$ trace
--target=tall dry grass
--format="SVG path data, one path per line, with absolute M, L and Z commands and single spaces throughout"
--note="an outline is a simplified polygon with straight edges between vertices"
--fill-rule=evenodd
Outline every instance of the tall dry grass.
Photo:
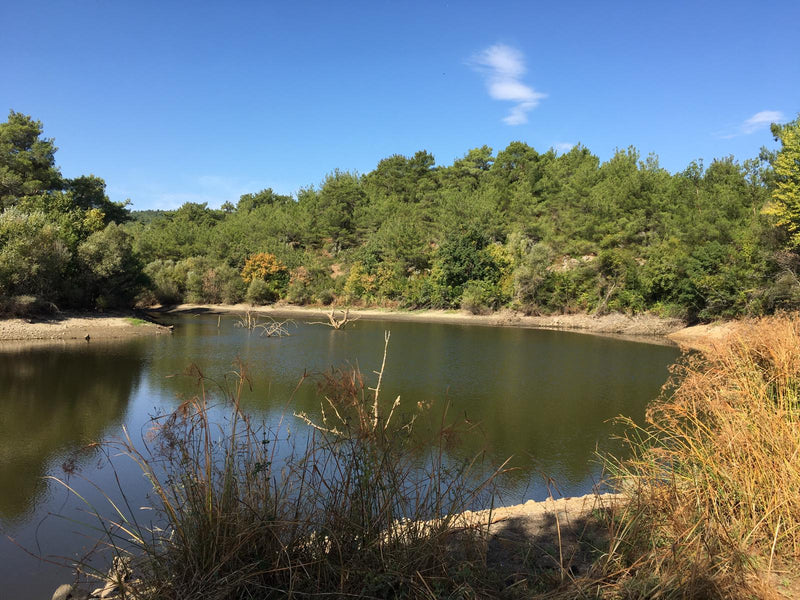
M 800 319 L 797 315 L 783 315 L 745 322 L 733 338 L 702 355 L 687 355 L 673 369 L 673 375 L 661 398 L 650 406 L 645 426 L 639 427 L 628 421 L 626 438 L 633 455 L 628 461 L 609 461 L 615 486 L 627 495 L 628 503 L 618 510 L 613 520 L 609 552 L 596 564 L 594 581 L 585 587 L 601 597 L 650 598 L 767 598 L 797 592 L 795 567 L 800 556 Z
M 142 525 L 126 502 L 116 503 L 113 518 L 102 518 L 108 548 L 133 558 L 135 581 L 122 586 L 121 597 L 139 600 L 341 597 L 396 598 L 481 597 L 498 587 L 485 563 L 485 539 L 477 528 L 465 522 L 462 515 L 491 484 L 491 478 L 475 484 L 471 464 L 450 464 L 443 447 L 452 432 L 442 426 L 440 447 L 433 452 L 419 448 L 413 434 L 414 415 L 401 416 L 398 400 L 387 404 L 379 397 L 383 368 L 377 374 L 377 383 L 370 388 L 358 371 L 333 371 L 318 377 L 322 408 L 318 422 L 304 414 L 308 433 L 287 440 L 285 422 L 270 430 L 256 425 L 240 407 L 240 400 L 250 381 L 242 367 L 212 394 L 207 379 L 195 369 L 200 391 L 170 414 L 155 420 L 153 429 L 143 444 L 126 436 L 113 449 L 135 461 L 151 485 L 155 525 Z M 227 409 L 224 421 L 212 417 L 222 404 Z

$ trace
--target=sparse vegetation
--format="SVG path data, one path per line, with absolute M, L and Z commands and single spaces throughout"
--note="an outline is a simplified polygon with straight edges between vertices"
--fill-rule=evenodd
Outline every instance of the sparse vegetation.
M 376 385 L 369 389 L 357 371 L 338 371 L 322 374 L 317 381 L 323 401 L 320 423 L 303 414 L 309 433 L 289 437 L 285 421 L 269 430 L 254 423 L 238 406 L 242 394 L 249 384 L 244 367 L 220 386 L 220 397 L 209 392 L 210 383 L 195 369 L 200 393 L 184 402 L 172 413 L 156 420 L 143 448 L 128 437 L 108 449 L 134 459 L 153 488 L 156 527 L 142 528 L 133 515 L 117 510 L 114 519 L 102 519 L 110 548 L 132 557 L 137 580 L 122 586 L 126 597 L 139 599 L 194 598 L 264 598 L 313 595 L 367 597 L 451 597 L 480 596 L 497 584 L 483 560 L 484 542 L 479 529 L 465 522 L 460 515 L 482 498 L 492 479 L 475 484 L 470 465 L 449 464 L 442 445 L 454 432 L 442 431 L 440 448 L 431 450 L 418 446 L 412 431 L 415 419 L 398 411 L 399 399 L 389 404 L 380 401 L 381 370 Z M 211 419 L 214 402 L 224 402 L 229 416 L 222 424 Z

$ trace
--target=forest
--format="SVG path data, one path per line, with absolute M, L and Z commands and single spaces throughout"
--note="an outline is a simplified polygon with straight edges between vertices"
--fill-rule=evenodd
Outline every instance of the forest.
M 7 314 L 73 308 L 105 309 L 180 303 L 276 303 L 462 309 L 478 314 L 509 307 L 529 314 L 643 312 L 695 321 L 764 314 L 800 306 L 800 120 L 771 126 L 779 148 L 742 161 L 730 156 L 692 164 L 673 174 L 660 166 L 657 155 L 641 156 L 635 147 L 619 150 L 605 163 L 581 144 L 564 153 L 539 151 L 519 140 L 496 152 L 487 146 L 471 149 L 450 165 L 439 165 L 428 151 L 386 157 L 365 175 L 340 169 L 289 197 L 266 189 L 230 199 L 218 209 L 190 202 L 175 210 L 132 211 L 107 197 L 104 180 L 94 175 L 65 179 L 56 164 L 54 140 L 45 137 L 42 123 L 13 110 L 0 126 L 0 312 Z

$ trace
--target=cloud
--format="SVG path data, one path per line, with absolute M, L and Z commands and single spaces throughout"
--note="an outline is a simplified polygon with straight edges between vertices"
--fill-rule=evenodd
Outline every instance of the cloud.
M 716 133 L 716 135 L 723 139 L 729 139 L 745 135 L 750 135 L 768 127 L 771 123 L 784 121 L 785 117 L 783 113 L 779 111 L 765 110 L 755 114 L 736 127 L 733 131 Z
M 748 119 L 741 125 L 742 134 L 751 134 L 759 130 L 768 126 L 772 123 L 784 120 L 784 116 L 782 112 L 778 111 L 770 111 L 769 110 L 759 112 Z
M 515 102 L 508 115 L 502 120 L 509 125 L 519 125 L 528 122 L 528 112 L 537 106 L 546 95 L 535 90 L 520 79 L 526 72 L 524 57 L 520 51 L 503 44 L 496 44 L 485 49 L 472 57 L 469 63 L 471 67 L 485 76 L 488 94 L 494 100 Z
M 573 148 L 575 144 L 568 142 L 559 142 L 554 145 L 554 149 L 560 153 L 567 153 Z

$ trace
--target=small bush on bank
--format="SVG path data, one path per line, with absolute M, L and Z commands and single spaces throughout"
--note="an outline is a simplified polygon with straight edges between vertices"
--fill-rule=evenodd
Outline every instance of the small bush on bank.
M 473 314 L 486 314 L 499 307 L 498 291 L 496 287 L 484 281 L 471 281 L 465 285 L 461 300 L 461 308 L 468 311 Z
M 317 298 L 320 304 L 327 306 L 332 304 L 335 299 L 335 295 L 333 291 L 328 289 L 324 289 L 318 293 Z
M 253 279 L 249 285 L 245 297 L 246 301 L 252 305 L 263 305 L 275 302 L 279 299 L 279 295 L 272 285 L 261 279 Z
M 0 315 L 12 317 L 28 317 L 42 315 L 51 315 L 59 312 L 58 307 L 52 303 L 35 296 L 27 295 L 4 297 L 0 296 Z

